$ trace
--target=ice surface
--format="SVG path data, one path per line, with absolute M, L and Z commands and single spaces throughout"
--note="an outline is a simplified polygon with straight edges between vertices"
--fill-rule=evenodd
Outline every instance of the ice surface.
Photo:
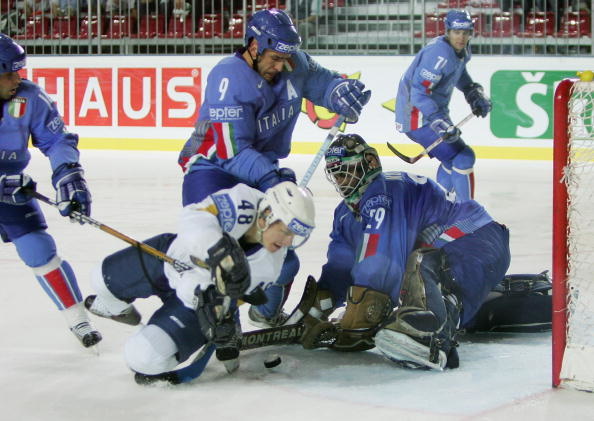
M 212 360 L 201 378 L 182 386 L 137 387 L 122 358 L 123 343 L 135 328 L 96 318 L 92 319 L 103 335 L 99 357 L 80 347 L 29 270 L 20 262 L 12 245 L 0 246 L 1 284 L 0 315 L 0 420 L 120 421 L 163 420 L 343 420 L 419 420 L 478 419 L 482 420 L 561 419 L 594 419 L 594 394 L 551 389 L 550 334 L 486 335 L 463 339 L 460 348 L 461 368 L 443 373 L 398 369 L 375 352 L 344 354 L 326 350 L 306 351 L 297 346 L 263 348 L 242 353 L 240 371 L 228 376 L 220 362 Z M 125 152 L 82 150 L 82 160 L 93 195 L 93 218 L 141 241 L 163 231 L 176 232 L 182 176 L 173 152 Z M 512 261 L 511 273 L 536 273 L 551 267 L 551 162 L 478 160 L 476 171 L 477 199 L 511 231 Z M 61 256 L 73 264 L 84 296 L 91 293 L 88 273 L 103 257 L 127 245 L 120 240 L 92 227 L 69 223 L 52 208 L 42 205 Z M 318 277 L 324 259 L 333 210 L 339 199 L 319 168 L 310 184 L 317 206 L 317 228 L 311 240 L 298 251 L 302 266 L 286 308 L 295 306 L 308 273 Z M 37 180 L 42 193 L 53 197 L 48 160 L 35 150 L 29 173 Z M 433 176 L 438 162 L 426 158 L 411 166 L 391 157 L 382 157 L 384 169 L 399 169 Z M 313 157 L 296 155 L 282 162 L 302 176 Z M 136 304 L 146 320 L 159 303 L 151 299 Z M 277 368 L 267 370 L 262 363 L 272 352 L 281 355 L 283 362 Z

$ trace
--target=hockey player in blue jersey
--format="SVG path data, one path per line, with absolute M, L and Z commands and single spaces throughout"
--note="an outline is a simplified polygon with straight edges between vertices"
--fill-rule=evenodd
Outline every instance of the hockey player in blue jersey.
M 471 57 L 469 42 L 474 26 L 470 16 L 467 12 L 454 10 L 447 13 L 445 20 L 446 35 L 434 38 L 418 53 L 398 84 L 395 114 L 396 128 L 399 132 L 403 132 L 412 140 L 426 148 L 442 136 L 444 141 L 429 153 L 429 157 L 436 157 L 441 163 L 437 172 L 437 181 L 449 191 L 455 191 L 458 200 L 467 200 L 474 197 L 474 182 L 473 169 L 475 161 L 474 151 L 461 139 L 461 131 L 453 125 L 450 115 L 449 105 L 454 87 L 462 91 L 474 114 L 485 118 L 491 109 L 491 103 L 480 84 L 474 83 L 467 71 L 466 66 Z
M 371 91 L 364 91 L 364 84 L 356 80 L 342 78 L 336 73 L 322 67 L 306 53 L 300 50 L 301 39 L 290 18 L 283 10 L 272 9 L 256 12 L 246 25 L 245 45 L 232 56 L 223 59 L 209 73 L 202 106 L 195 130 L 180 153 L 179 162 L 186 172 L 183 185 L 183 204 L 198 202 L 230 181 L 245 183 L 262 191 L 282 181 L 295 181 L 295 174 L 290 168 L 279 168 L 279 160 L 289 155 L 292 133 L 299 115 L 303 97 L 344 116 L 350 124 L 356 122 L 364 105 L 369 101 Z M 267 304 L 251 308 L 250 317 L 257 326 L 274 326 L 282 323 L 286 318 L 282 310 L 283 300 L 299 267 L 299 262 L 295 252 L 289 252 L 280 280 L 266 291 L 269 300 Z
M 230 185 L 208 196 L 204 200 L 183 207 L 178 234 L 160 234 L 145 242 L 175 259 L 192 266 L 191 270 L 178 272 L 170 265 L 133 247 L 128 247 L 105 258 L 92 277 L 91 284 L 97 293 L 86 298 L 85 304 L 91 313 L 131 325 L 139 325 L 141 317 L 133 303 L 136 299 L 158 296 L 164 304 L 153 314 L 148 322 L 127 341 L 125 348 L 125 358 L 129 367 L 138 374 L 137 379 L 157 378 L 174 381 L 169 372 L 209 341 L 215 344 L 217 358 L 224 362 L 228 372 L 238 368 L 240 328 L 234 314 L 236 310 L 235 301 L 228 303 L 228 314 L 219 310 L 225 303 L 225 297 L 252 302 L 262 297 L 262 289 L 276 280 L 279 275 L 289 247 L 304 244 L 314 227 L 315 217 L 313 199 L 309 191 L 291 182 L 282 182 L 263 193 L 242 183 Z M 217 311 L 226 317 L 216 317 Z
M 503 279 L 510 262 L 509 235 L 506 227 L 494 221 L 484 208 L 473 200 L 458 202 L 438 184 L 427 178 L 403 172 L 383 172 L 376 150 L 368 145 L 359 135 L 338 135 L 326 153 L 326 175 L 344 199 L 336 209 L 326 263 L 322 268 L 316 304 L 305 320 L 307 328 L 301 340 L 307 349 L 330 343 L 332 348 L 347 351 L 369 349 L 375 345 L 387 358 L 406 366 L 440 369 L 458 367 L 455 335 L 459 325 L 463 327 L 471 320 L 493 287 Z M 336 325 L 325 318 L 346 301 L 344 316 Z
M 48 157 L 53 171 L 52 183 L 56 190 L 56 201 L 63 216 L 67 216 L 74 210 L 90 215 L 91 196 L 83 176 L 83 171 L 79 163 L 78 136 L 67 132 L 56 106 L 43 89 L 30 81 L 21 79 L 18 71 L 25 67 L 26 55 L 23 48 L 6 35 L 0 33 L 0 235 L 3 241 L 13 243 L 21 260 L 31 268 L 42 287 L 65 317 L 70 329 L 86 348 L 101 341 L 101 334 L 92 328 L 82 303 L 82 296 L 74 273 L 69 263 L 58 256 L 54 239 L 46 232 L 47 226 L 37 201 L 30 198 L 27 191 L 35 188 L 35 184 L 28 175 L 23 173 L 31 158 L 28 148 L 29 136 L 33 145 Z

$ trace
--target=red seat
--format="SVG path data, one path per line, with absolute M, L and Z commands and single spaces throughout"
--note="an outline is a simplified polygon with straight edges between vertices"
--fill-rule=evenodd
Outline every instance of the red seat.
M 445 24 L 444 19 L 446 15 L 445 13 L 426 13 L 424 19 L 424 23 L 425 37 L 432 38 L 441 35 L 445 33 Z M 414 34 L 415 37 L 422 37 L 422 32 L 417 30 Z
M 255 0 L 253 4 L 250 0 L 246 6 L 246 10 L 255 12 L 256 11 L 264 9 L 276 8 L 280 9 L 284 9 L 286 8 L 284 0 Z
M 182 15 L 174 15 L 176 14 L 170 16 L 167 27 L 168 31 L 167 33 L 169 38 L 174 38 L 193 37 L 197 29 L 197 26 L 195 26 L 195 22 L 192 14 Z
M 0 12 L 3 13 L 7 13 L 15 9 L 15 1 L 13 0 L 0 0 Z
M 473 14 L 472 13 L 471 18 L 474 24 L 474 27 L 473 36 L 481 36 L 483 32 L 486 28 L 486 15 L 482 14 Z
M 102 38 L 113 39 L 120 39 L 126 37 L 130 37 L 134 33 L 135 29 L 135 23 L 136 21 L 134 17 L 130 17 L 126 15 L 113 15 L 107 20 L 104 33 L 102 34 Z
M 463 9 L 470 5 L 470 0 L 445 0 L 447 1 L 439 2 L 437 6 L 438 8 L 457 9 Z
M 224 25 L 224 21 L 222 15 L 218 14 L 204 14 L 199 20 L 198 24 L 198 28 L 196 36 L 200 38 L 207 38 L 220 37 L 223 33 Z
M 243 15 L 239 14 L 234 14 L 229 21 L 229 25 L 227 31 L 223 35 L 224 38 L 242 39 L 244 35 L 243 26 L 244 18 L 243 20 Z
M 69 17 L 58 17 L 51 19 L 49 24 L 50 30 L 50 37 L 54 39 L 78 38 L 78 30 L 79 26 L 78 21 L 75 16 Z
M 510 37 L 520 32 L 521 20 L 521 14 L 514 14 L 507 12 L 502 12 L 500 13 L 496 13 L 492 15 L 491 30 L 483 30 L 482 35 L 485 37 L 493 37 L 497 38 L 506 37 Z
M 324 0 L 322 4 L 322 9 L 332 9 L 336 7 L 345 7 L 346 5 L 346 1 L 344 0 Z
M 84 39 L 89 37 L 89 33 L 92 38 L 96 38 L 99 33 L 99 29 L 101 29 L 101 34 L 104 35 L 105 27 L 105 19 L 102 17 L 100 22 L 97 15 L 93 15 L 89 16 L 83 16 L 81 19 L 80 26 L 79 39 Z
M 22 34 L 18 34 L 13 37 L 16 39 L 30 39 L 49 38 L 49 17 L 36 15 L 28 17 L 25 23 L 25 32 Z
M 519 37 L 530 38 L 537 38 L 549 36 L 554 34 L 555 19 L 554 12 L 531 12 L 527 14 L 525 22 L 525 31 L 517 34 Z
M 165 24 L 165 15 L 143 15 L 140 19 L 140 21 L 137 33 L 132 35 L 133 38 L 156 38 L 154 37 L 164 38 L 166 33 Z
M 589 37 L 591 36 L 591 18 L 588 12 L 583 11 L 581 12 L 569 12 L 564 14 L 561 20 L 560 29 L 555 36 L 559 37 L 564 37 L 575 38 L 584 36 Z

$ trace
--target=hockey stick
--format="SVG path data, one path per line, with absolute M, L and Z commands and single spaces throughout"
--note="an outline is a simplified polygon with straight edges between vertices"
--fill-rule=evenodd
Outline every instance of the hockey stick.
M 393 153 L 404 161 L 411 164 L 415 163 L 424 156 L 427 155 L 440 144 L 444 141 L 444 136 L 438 138 L 418 155 L 411 157 L 404 155 L 388 142 L 386 142 L 388 147 Z M 458 128 L 462 126 L 471 119 L 475 114 L 471 113 L 462 120 L 454 127 Z
M 329 131 L 327 136 L 313 160 L 299 184 L 300 187 L 306 187 L 314 173 L 320 161 L 325 154 L 331 143 L 338 131 L 340 126 L 345 122 L 346 117 L 340 115 L 335 123 Z
M 147 244 L 136 240 L 96 220 L 77 211 L 73 211 L 69 216 L 75 220 L 83 224 L 88 224 L 118 238 L 148 254 L 153 256 L 164 262 L 171 264 L 176 271 L 181 272 L 192 269 L 192 266 L 191 266 L 171 257 Z M 54 201 L 36 191 L 31 191 L 30 195 L 39 200 L 54 207 L 58 208 L 58 204 Z M 195 258 L 197 264 L 202 267 L 208 267 L 205 262 Z
M 300 321 L 313 305 L 317 291 L 317 283 L 313 277 L 309 275 L 300 300 L 284 325 L 272 328 L 251 331 L 242 334 L 242 339 L 240 350 L 246 350 L 275 345 L 298 343 L 304 327 Z M 215 350 L 215 346 L 209 342 L 202 347 L 191 363 L 184 367 L 156 375 L 135 374 L 135 382 L 142 385 L 151 384 L 157 381 L 163 381 L 173 384 L 188 383 L 201 375 Z

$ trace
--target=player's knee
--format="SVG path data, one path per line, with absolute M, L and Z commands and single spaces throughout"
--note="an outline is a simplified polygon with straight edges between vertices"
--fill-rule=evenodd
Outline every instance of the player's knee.
M 158 374 L 172 370 L 178 363 L 175 355 L 177 351 L 177 347 L 169 335 L 166 334 L 160 327 L 149 324 L 128 339 L 125 345 L 124 352 L 125 361 L 129 368 L 136 372 L 151 375 Z
M 18 254 L 22 261 L 29 267 L 36 268 L 47 264 L 57 255 L 56 245 L 52 237 L 44 230 L 39 230 L 24 235 L 12 241 L 16 248 Z
M 452 160 L 452 168 L 454 171 L 461 172 L 466 171 L 472 169 L 476 160 L 475 154 L 473 150 L 467 144 Z

